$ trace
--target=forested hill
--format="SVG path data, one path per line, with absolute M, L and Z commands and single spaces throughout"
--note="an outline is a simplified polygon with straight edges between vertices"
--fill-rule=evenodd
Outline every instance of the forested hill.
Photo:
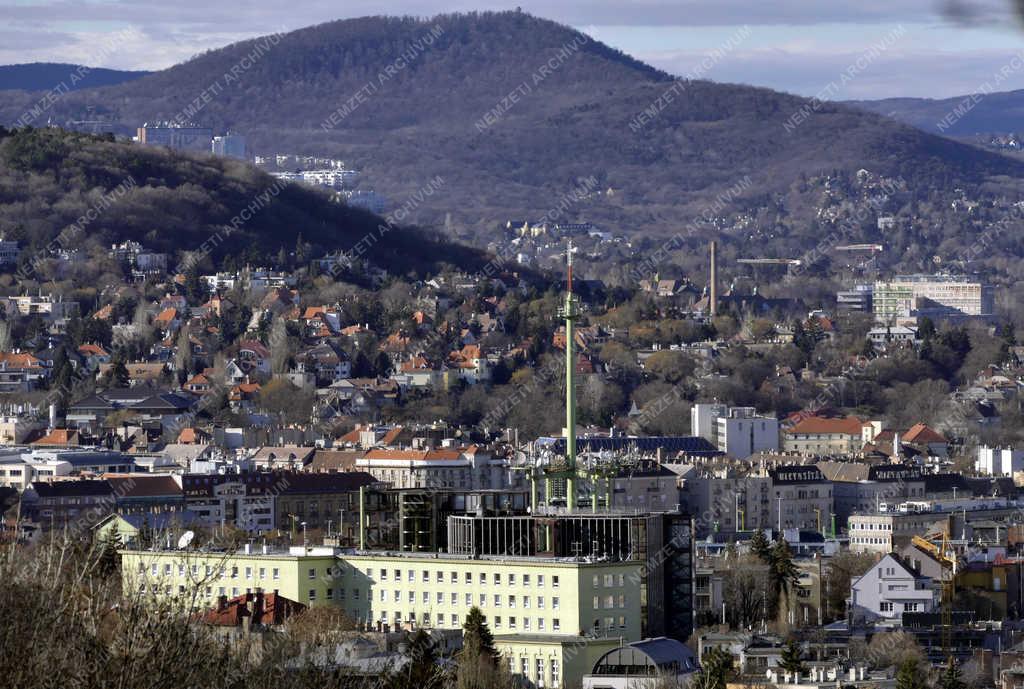
M 379 229 L 383 220 L 373 214 L 332 201 L 327 194 L 301 184 L 283 183 L 242 162 L 208 156 L 192 156 L 55 129 L 23 129 L 13 132 L 0 128 L 0 236 L 22 243 L 24 260 L 48 255 L 46 248 L 68 227 L 86 218 L 65 248 L 84 249 L 87 255 L 105 256 L 110 244 L 132 238 L 149 248 L 170 253 L 179 261 L 186 251 L 207 254 L 217 262 L 229 255 L 236 263 L 264 264 L 282 249 L 290 253 L 301 242 L 309 257 L 336 250 L 349 250 L 363 240 L 357 254 L 394 273 L 436 273 L 448 264 L 470 269 L 483 265 L 485 257 L 478 251 L 432 237 L 414 228 L 397 227 L 384 233 Z
M 28 64 L 0 65 L 0 90 L 45 91 L 58 88 L 68 91 L 113 85 L 134 80 L 150 73 L 145 71 L 126 71 L 62 63 L 26 63 Z
M 679 81 L 568 27 L 518 12 L 452 14 L 426 19 L 374 17 L 338 21 L 234 44 L 129 83 L 68 93 L 46 112 L 55 123 L 89 116 L 110 119 L 126 134 L 145 121 L 180 117 L 246 134 L 257 153 L 303 153 L 339 157 L 363 173 L 363 179 L 398 204 L 411 196 L 425 179 L 442 176 L 446 193 L 426 200 L 418 210 L 427 222 L 439 225 L 450 212 L 453 230 L 483 235 L 508 218 L 537 217 L 553 208 L 584 179 L 597 180 L 595 193 L 570 208 L 571 219 L 592 221 L 611 229 L 652 235 L 674 233 L 713 206 L 721 216 L 744 212 L 774 237 L 792 237 L 805 250 L 817 243 L 820 191 L 803 183 L 807 177 L 854 174 L 860 169 L 903 179 L 916 198 L 949 205 L 944 195 L 961 188 L 970 193 L 998 175 L 1001 195 L 1016 193 L 1005 183 L 1024 177 L 1020 163 L 908 127 L 877 114 L 742 85 Z M 13 122 L 39 99 L 0 93 L 0 121 Z M 745 178 L 751 183 L 721 209 L 715 200 Z M 693 236 L 697 241 L 716 231 L 714 221 Z

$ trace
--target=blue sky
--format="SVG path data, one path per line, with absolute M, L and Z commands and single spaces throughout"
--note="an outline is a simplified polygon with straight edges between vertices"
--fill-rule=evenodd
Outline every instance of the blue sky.
M 844 99 L 904 96 L 948 97 L 979 90 L 1024 49 L 1024 25 L 1012 9 L 1011 0 L 681 0 L 517 0 L 523 10 L 573 26 L 671 73 L 757 85 L 807 95 L 817 95 L 851 68 L 854 76 L 830 97 Z M 341 18 L 385 13 L 427 16 L 443 11 L 506 9 L 516 6 L 481 0 L 394 0 L 386 4 L 364 0 L 307 0 L 297 3 L 263 0 L 236 2 L 185 0 L 0 0 L 0 64 L 39 61 L 59 61 L 128 69 L 159 69 L 187 59 L 194 54 L 237 40 Z M 1024 69 L 1003 74 L 998 90 L 1024 88 Z

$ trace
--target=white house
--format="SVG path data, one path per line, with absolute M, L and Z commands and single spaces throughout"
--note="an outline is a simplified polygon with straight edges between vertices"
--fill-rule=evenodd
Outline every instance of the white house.
M 862 576 L 851 584 L 851 596 L 848 602 L 848 610 L 851 624 L 878 621 L 886 621 L 900 623 L 904 612 L 933 612 L 939 603 L 939 592 L 933 585 L 931 578 L 918 575 L 905 563 L 890 552 Z

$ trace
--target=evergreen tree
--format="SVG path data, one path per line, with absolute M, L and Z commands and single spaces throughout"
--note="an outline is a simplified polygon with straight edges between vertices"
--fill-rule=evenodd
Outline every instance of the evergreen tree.
M 98 544 L 96 551 L 95 569 L 102 575 L 106 577 L 114 574 L 118 572 L 120 563 L 120 557 L 118 551 L 121 545 L 119 533 L 116 520 L 112 527 Z
M 800 675 L 804 673 L 806 669 L 802 659 L 802 650 L 798 642 L 794 639 L 790 639 L 783 648 L 780 660 L 779 665 L 783 670 L 789 673 Z
M 917 658 L 912 656 L 906 658 L 900 665 L 896 675 L 896 689 L 929 689 Z
M 918 337 L 922 340 L 929 341 L 936 336 L 936 329 L 933 321 L 929 317 L 925 316 L 921 320 L 918 330 Z
M 799 580 L 799 571 L 793 560 L 792 553 L 787 542 L 784 538 L 780 538 L 772 549 L 770 560 L 773 583 L 779 592 L 788 594 L 790 587 Z
M 966 689 L 966 683 L 962 680 L 959 666 L 955 659 L 950 656 L 945 669 L 939 681 L 939 689 Z
M 770 563 L 772 547 L 763 530 L 758 527 L 754 532 L 749 544 L 753 554 L 766 563 Z
M 433 641 L 424 629 L 420 628 L 408 640 L 408 649 L 407 653 L 410 661 L 406 667 L 398 672 L 385 684 L 388 689 L 428 689 L 442 684 L 443 676 L 438 670 L 437 663 L 438 658 Z
M 482 658 L 494 664 L 499 657 L 495 648 L 493 635 L 487 626 L 484 614 L 474 605 L 467 614 L 463 629 L 464 633 L 462 655 L 466 658 Z
M 114 359 L 112 368 L 110 374 L 110 378 L 112 386 L 118 388 L 124 388 L 129 386 L 130 380 L 130 375 L 124 361 L 123 357 L 119 355 Z
M 732 657 L 728 652 L 716 647 L 704 653 L 701 663 L 701 671 L 694 684 L 695 689 L 725 689 L 733 663 Z

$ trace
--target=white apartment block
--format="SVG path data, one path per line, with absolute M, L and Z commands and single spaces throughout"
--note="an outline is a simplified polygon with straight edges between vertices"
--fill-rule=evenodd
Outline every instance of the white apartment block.
M 974 466 L 978 473 L 986 476 L 1001 477 L 1012 477 L 1016 473 L 1024 470 L 1024 451 L 1011 448 L 994 448 L 982 445 L 978 450 L 978 456 Z
M 746 459 L 751 455 L 763 451 L 774 452 L 779 450 L 779 424 L 778 419 L 757 414 L 753 407 L 730 407 L 720 404 L 695 404 L 691 410 L 691 434 L 704 438 L 716 445 L 718 449 L 735 458 Z
M 876 282 L 873 291 L 873 307 L 876 320 L 881 323 L 895 323 L 902 319 L 924 316 L 940 318 L 987 317 L 993 315 L 994 305 L 993 287 L 978 282 L 946 275 L 910 275 L 896 277 L 889 281 Z

